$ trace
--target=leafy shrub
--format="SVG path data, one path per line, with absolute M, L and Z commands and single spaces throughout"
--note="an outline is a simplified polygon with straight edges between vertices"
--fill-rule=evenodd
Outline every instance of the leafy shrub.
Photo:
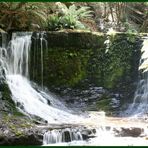
M 91 18 L 92 14 L 90 13 L 93 12 L 89 10 L 89 7 L 84 7 L 78 8 L 74 5 L 71 5 L 68 9 L 67 6 L 63 4 L 64 5 L 60 5 L 59 9 L 63 11 L 58 13 L 59 14 L 49 16 L 48 21 L 48 29 L 51 30 L 58 30 L 67 28 L 68 29 L 86 29 L 86 28 L 82 22 L 81 23 L 81 19 Z
M 48 19 L 48 30 L 52 30 L 50 31 L 54 30 L 55 31 L 60 29 L 61 28 L 60 21 L 60 17 L 57 16 L 59 15 L 51 15 Z

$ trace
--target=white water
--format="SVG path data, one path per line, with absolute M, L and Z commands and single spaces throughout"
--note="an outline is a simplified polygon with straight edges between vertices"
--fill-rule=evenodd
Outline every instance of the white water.
M 65 142 L 79 141 L 83 141 L 83 139 L 82 135 L 78 129 L 74 129 L 66 128 L 67 129 L 55 130 L 49 131 L 44 134 L 43 141 L 43 145 L 54 144 Z
M 59 101 L 49 94 L 47 94 L 44 92 L 40 90 L 35 90 L 32 86 L 31 82 L 28 80 L 29 76 L 28 66 L 29 62 L 29 55 L 31 43 L 31 33 L 13 33 L 12 35 L 12 39 L 9 44 L 7 49 L 3 48 L 0 49 L 0 52 L 2 67 L 5 68 L 7 82 L 12 94 L 12 98 L 18 106 L 19 110 L 29 115 L 34 115 L 46 120 L 50 123 L 73 123 L 77 117 L 78 121 L 82 118 L 75 115 L 72 115 L 62 102 Z M 49 101 L 51 105 L 48 104 Z
M 89 139 L 84 141 L 85 140 L 78 139 L 80 140 L 72 140 L 68 142 L 65 142 L 62 138 L 61 132 L 60 132 L 57 130 L 55 130 L 45 133 L 43 141 L 44 146 L 80 146 L 147 146 L 148 144 L 148 140 L 146 136 L 142 136 L 142 134 L 141 133 L 141 137 L 134 137 L 126 136 L 124 137 L 120 136 L 116 136 L 114 129 L 116 129 L 120 131 L 121 129 L 122 128 L 118 127 L 120 125 L 113 125 L 115 126 L 111 126 L 108 128 L 104 127 L 106 126 L 98 127 L 96 129 L 96 133 L 92 135 L 96 136 L 94 137 Z M 146 128 L 143 134 L 143 135 L 147 135 L 147 128 Z
M 143 46 L 141 50 L 142 54 L 140 62 L 139 70 L 143 71 L 142 72 L 142 74 L 140 80 L 138 84 L 137 90 L 136 90 L 134 99 L 133 104 L 129 107 L 130 108 L 126 111 L 130 114 L 134 117 L 134 116 L 137 117 L 147 116 L 148 114 L 148 37 L 145 37 L 143 42 Z
M 46 48 L 45 46 L 46 50 L 47 50 L 47 42 L 44 38 L 45 32 L 42 32 L 41 35 L 40 39 L 41 47 L 41 54 L 40 52 L 41 56 L 41 86 L 43 90 L 43 82 L 44 84 L 43 79 L 43 71 L 44 67 L 43 60 L 44 57 L 42 56 L 44 56 L 43 51 L 43 44 L 45 43 Z
M 7 51 L 8 55 L 7 56 L 7 65 L 8 63 L 7 71 L 7 75 L 11 74 L 16 75 L 18 75 L 19 74 L 24 76 L 28 78 L 29 76 L 28 67 L 29 61 L 28 63 L 29 59 L 29 55 L 31 43 L 31 33 L 13 33 L 12 35 L 12 39 L 9 43 Z
M 70 123 L 74 121 L 75 121 L 76 116 L 73 115 L 63 110 L 62 109 L 62 102 L 61 105 L 61 109 L 56 108 L 49 105 L 46 98 L 42 96 L 42 94 L 38 92 L 33 88 L 28 80 L 20 75 L 7 75 L 7 81 L 10 89 L 13 95 L 13 98 L 16 103 L 16 105 L 18 101 L 21 107 L 22 106 L 21 110 L 29 114 L 38 116 L 46 120 L 50 123 Z M 48 95 L 48 98 L 52 101 L 53 98 Z M 55 106 L 57 105 L 55 104 L 54 104 Z

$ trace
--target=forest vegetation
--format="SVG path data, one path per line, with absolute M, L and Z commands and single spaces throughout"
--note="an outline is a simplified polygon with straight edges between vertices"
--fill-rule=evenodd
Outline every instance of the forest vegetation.
M 59 2 L 0 2 L 0 28 L 5 31 L 22 30 L 30 30 L 32 31 L 37 30 L 56 31 L 64 29 L 79 29 L 95 31 L 100 31 L 104 32 L 108 31 L 108 29 L 112 27 L 114 30 L 124 32 L 128 31 L 133 32 L 147 32 L 148 26 L 148 2 L 67 2 L 63 3 Z

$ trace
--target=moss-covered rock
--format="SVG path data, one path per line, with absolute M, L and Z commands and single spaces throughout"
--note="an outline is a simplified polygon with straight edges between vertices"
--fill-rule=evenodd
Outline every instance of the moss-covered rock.
M 16 109 L 14 101 L 12 99 L 11 93 L 9 88 L 3 76 L 2 78 L 1 76 L 0 81 L 0 103 L 1 103 L 0 107 L 0 111 L 17 114 L 18 112 L 18 110 Z
M 124 33 L 108 34 L 102 34 L 94 32 L 70 31 L 62 31 L 60 32 L 46 32 L 40 33 L 34 32 L 32 38 L 32 42 L 30 63 L 30 78 L 39 84 L 43 83 L 43 85 L 48 87 L 49 89 L 59 87 L 67 87 L 83 89 L 82 87 L 90 86 L 88 84 L 92 84 L 95 86 L 101 86 L 107 89 L 111 92 L 119 93 L 122 94 L 122 100 L 127 100 L 132 98 L 134 94 L 136 86 L 136 82 L 138 77 L 138 71 L 139 61 L 141 54 L 140 50 L 142 43 L 140 34 L 128 34 Z
M 75 31 L 63 30 L 64 31 L 56 32 L 47 32 L 46 37 L 48 41 L 48 47 L 52 48 L 57 47 L 71 49 L 69 48 L 82 49 L 99 48 L 103 45 L 104 39 L 104 35 L 102 33 L 96 32 L 84 31 L 79 30 Z M 34 33 L 33 36 L 35 35 Z
M 87 64 L 91 53 L 93 49 L 101 47 L 103 45 L 104 37 L 101 33 L 96 33 L 77 31 L 65 31 L 63 32 L 51 32 L 33 33 L 32 38 L 32 43 L 30 65 L 30 77 L 33 81 L 34 80 L 40 84 L 43 82 L 45 86 L 51 87 L 52 86 L 61 86 L 72 87 L 76 85 L 81 81 L 85 79 L 87 75 Z
M 0 132 L 0 144 L 1 146 L 12 145 L 42 145 L 43 133 L 44 131 L 40 129 L 37 128 L 35 124 L 33 124 L 31 120 L 29 118 L 25 117 L 21 117 L 13 115 L 4 114 L 1 116 L 0 123 L 0 127 L 1 125 Z
M 59 48 L 50 48 L 44 56 L 43 65 L 44 70 L 43 71 L 43 81 L 44 85 L 49 87 L 53 85 L 56 86 L 62 86 L 60 85 L 67 86 L 73 86 L 86 77 L 86 68 L 89 57 L 89 50 L 85 51 L 83 50 L 79 50 L 71 49 L 71 50 Z M 42 79 L 41 62 L 42 61 L 38 61 L 32 64 L 30 64 L 34 67 L 35 67 L 31 73 L 33 80 L 34 80 L 40 84 L 41 84 Z
M 94 51 L 90 57 L 90 61 L 88 64 L 88 77 L 90 81 L 96 85 L 99 85 L 113 92 L 122 94 L 121 102 L 128 102 L 128 100 L 132 100 L 136 88 L 136 84 L 138 77 L 138 72 L 139 62 L 141 54 L 142 41 L 140 35 L 120 33 L 112 35 L 107 35 L 106 38 L 106 46 L 105 48 L 97 49 Z

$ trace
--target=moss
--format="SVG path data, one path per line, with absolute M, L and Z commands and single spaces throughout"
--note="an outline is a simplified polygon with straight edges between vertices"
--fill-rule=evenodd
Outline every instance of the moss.
M 7 102 L 13 105 L 15 105 L 11 97 L 11 93 L 9 89 L 7 84 L 4 82 L 2 82 L 4 83 L 0 85 L 0 90 L 2 95 L 2 99 L 5 100 L 9 101 Z
M 96 106 L 98 110 L 109 111 L 111 110 L 110 101 L 112 100 L 108 99 L 103 99 L 105 100 L 101 100 L 96 103 Z
M 0 108 L 3 112 L 4 111 L 12 113 L 18 113 L 18 111 L 15 106 L 15 104 L 11 97 L 11 93 L 8 86 L 3 78 L 1 78 L 0 83 L 0 90 L 1 96 L 0 100 L 1 98 L 0 102 L 1 100 L 3 105 L 0 107 Z
M 0 108 L 1 110 L 2 111 L 13 114 L 16 116 L 24 116 L 24 114 L 19 111 L 16 107 L 15 102 L 13 101 L 11 92 L 7 84 L 4 79 L 2 81 L 1 79 L 0 86 L 0 91 L 2 98 L 1 96 L 0 101 L 2 101 L 2 104 Z
M 115 68 L 111 71 L 110 72 L 110 73 L 109 77 L 107 77 L 104 83 L 104 87 L 105 85 L 106 87 L 111 89 L 116 88 L 121 78 L 123 77 L 124 71 L 123 67 L 117 67 L 119 68 Z
M 87 76 L 91 83 L 92 83 L 98 86 L 102 86 L 108 89 L 114 90 L 118 90 L 117 91 L 121 88 L 125 87 L 128 85 L 133 83 L 137 79 L 138 75 L 138 67 L 139 63 L 140 55 L 141 42 L 138 36 L 137 37 L 130 35 L 130 38 L 134 39 L 134 41 L 129 39 L 129 34 L 114 34 L 114 36 L 108 36 L 109 44 L 106 46 L 98 49 L 94 49 L 92 52 L 87 66 L 88 76 Z
M 23 130 L 22 132 L 19 126 L 18 128 L 15 124 L 11 124 L 9 127 L 9 130 L 11 130 L 11 133 L 15 134 L 15 136 L 23 136 L 24 134 Z
M 9 130 L 9 132 L 18 137 L 21 136 L 25 136 L 26 132 L 25 134 L 26 129 L 29 129 L 33 127 L 34 125 L 30 119 L 21 117 L 14 115 L 9 115 L 5 113 L 1 115 L 3 116 L 2 117 L 0 121 L 0 124 L 5 127 Z
M 45 86 L 49 86 L 53 85 L 58 86 L 64 85 L 65 86 L 73 86 L 86 77 L 86 67 L 89 57 L 89 50 L 85 51 L 86 50 L 67 49 L 57 48 L 51 49 L 50 47 L 44 56 L 44 62 L 43 67 L 44 65 L 44 69 L 43 76 L 44 74 L 43 81 Z M 40 84 L 41 84 L 41 61 L 38 61 L 33 64 L 34 69 L 31 74 L 32 79 L 33 79 Z
M 90 111 L 105 111 L 107 115 L 111 115 L 112 114 L 114 110 L 111 105 L 111 101 L 112 101 L 110 96 L 109 95 L 105 93 L 105 94 L 102 95 L 99 99 L 100 100 L 97 100 L 95 104 L 92 104 L 88 105 L 87 110 Z
M 24 134 L 24 133 L 20 131 L 16 131 L 15 134 L 17 136 L 23 136 Z
M 100 100 L 96 102 L 96 106 L 95 107 L 97 111 L 105 111 L 106 115 L 110 116 L 111 115 L 112 115 L 116 112 L 118 108 L 116 108 L 112 107 L 111 103 L 112 101 L 110 97 L 106 95 L 103 95 L 100 99 Z
M 17 110 L 14 111 L 14 116 L 21 117 L 25 117 L 25 115 L 21 112 L 20 112 Z
M 133 44 L 133 40 L 129 40 L 129 36 L 129 35 L 121 34 L 123 35 L 115 35 L 113 40 L 112 38 L 107 54 L 106 52 L 108 58 L 106 60 L 106 67 L 104 86 L 107 88 L 116 89 L 123 86 L 128 85 L 130 81 L 131 80 L 137 76 L 137 75 L 134 76 L 131 72 L 132 70 L 135 74 L 138 74 L 138 69 L 135 67 L 138 67 L 139 64 L 140 63 L 135 60 L 134 59 L 136 55 L 137 60 L 139 59 L 140 55 L 140 46 L 136 46 L 141 42 L 138 43 L 138 36 L 136 39 L 134 35 L 132 36 L 130 36 L 130 38 L 135 38 L 134 41 L 135 41 Z M 124 83 L 125 81 L 126 83 L 126 84 Z M 137 55 L 134 54 L 136 53 Z

